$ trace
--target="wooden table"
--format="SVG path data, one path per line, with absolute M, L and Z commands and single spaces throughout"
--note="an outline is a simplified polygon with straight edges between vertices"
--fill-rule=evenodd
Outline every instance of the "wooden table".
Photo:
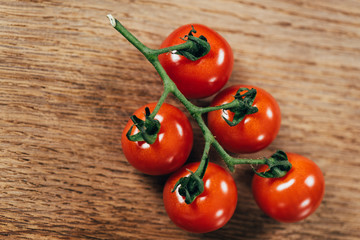
M 199 1 L 188 0 L 176 1 L 114 1 L 110 0 L 98 1 L 27 1 L 1 0 L 0 5 L 0 239 L 360 239 L 360 213 L 360 148 L 360 2 L 355 0 L 331 1 L 267 1 L 235 0 Z M 235 60 L 233 73 L 227 85 L 240 83 L 257 85 L 272 93 L 281 106 L 283 122 L 278 137 L 268 148 L 254 155 L 266 156 L 278 149 L 301 154 L 312 159 L 322 168 L 326 181 L 326 192 L 321 206 L 311 217 L 298 223 L 284 224 L 272 220 L 259 210 L 253 200 L 250 188 L 252 174 L 249 166 L 239 166 L 233 175 L 237 183 L 239 198 L 237 209 L 232 219 L 224 228 L 209 234 L 193 234 L 182 231 L 169 220 L 163 207 L 162 190 L 166 177 L 151 177 L 140 173 L 129 165 L 123 154 L 120 139 L 123 127 L 133 112 L 145 103 L 157 101 L 162 91 L 162 83 L 154 69 L 137 50 L 112 28 L 106 16 L 112 14 L 146 45 L 155 49 L 174 28 L 186 23 L 202 23 L 216 30 L 227 39 L 233 49 Z M 202 150 L 202 134 L 193 120 L 195 144 L 189 161 L 199 160 Z M 180 103 L 172 96 L 167 101 L 183 109 Z M 211 152 L 212 161 L 223 164 L 216 153 Z M 193 102 L 199 105 L 207 105 L 211 98 Z

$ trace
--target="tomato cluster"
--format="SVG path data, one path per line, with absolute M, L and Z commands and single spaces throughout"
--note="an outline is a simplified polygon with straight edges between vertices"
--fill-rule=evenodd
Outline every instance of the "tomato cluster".
M 166 182 L 163 192 L 163 199 L 165 208 L 171 220 L 178 226 L 190 232 L 202 233 L 216 230 L 225 225 L 231 218 L 237 205 L 238 194 L 235 182 L 230 173 L 218 165 L 210 162 L 203 177 L 204 191 L 191 203 L 187 204 L 184 197 L 175 186 L 179 179 L 188 176 L 196 170 L 200 163 L 191 163 L 183 166 L 190 154 L 193 144 L 193 131 L 189 121 L 184 113 L 174 106 L 164 103 L 154 118 L 161 124 L 156 141 L 152 144 L 142 141 L 130 141 L 127 134 L 136 134 L 140 131 L 136 128 L 131 128 L 134 122 L 128 121 L 121 139 L 123 151 L 130 164 L 143 173 L 154 175 L 168 174 L 174 172 Z M 162 66 L 184 96 L 191 99 L 208 97 L 217 93 L 210 106 L 214 107 L 230 103 L 234 100 L 234 95 L 246 92 L 238 89 L 256 89 L 256 95 L 252 104 L 257 110 L 245 116 L 234 126 L 229 125 L 237 116 L 233 109 L 221 109 L 208 112 L 207 125 L 214 137 L 225 150 L 234 153 L 253 153 L 265 148 L 274 141 L 279 131 L 281 122 L 281 115 L 279 106 L 274 97 L 260 87 L 244 85 L 234 85 L 220 91 L 226 84 L 232 71 L 234 62 L 232 50 L 226 40 L 212 29 L 200 24 L 194 24 L 195 31 L 194 36 L 204 35 L 211 47 L 210 52 L 196 61 L 192 61 L 181 55 L 170 53 L 159 55 L 159 60 Z M 316 210 L 322 200 L 324 192 L 324 180 L 321 170 L 314 162 L 300 155 L 287 153 L 288 160 L 292 164 L 292 168 L 285 176 L 278 178 L 265 178 L 254 174 L 252 188 L 254 198 L 259 207 L 269 216 L 281 222 L 294 222 L 304 219 Z M 177 45 L 183 42 L 181 38 L 189 32 L 191 25 L 184 25 L 170 34 L 162 44 L 161 48 Z M 133 114 L 140 119 L 144 119 L 146 106 L 152 111 L 156 108 L 156 103 L 151 103 L 140 108 Z M 263 165 L 257 172 L 267 171 L 267 166 Z

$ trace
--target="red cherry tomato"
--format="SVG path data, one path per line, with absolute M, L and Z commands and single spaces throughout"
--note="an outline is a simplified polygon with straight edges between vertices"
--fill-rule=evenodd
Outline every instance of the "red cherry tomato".
M 162 65 L 169 76 L 175 83 L 180 91 L 188 98 L 193 99 L 204 98 L 213 95 L 225 85 L 231 74 L 233 67 L 233 54 L 230 46 L 225 39 L 213 30 L 203 25 L 197 24 L 192 24 L 197 33 L 193 34 L 196 38 L 202 35 L 206 37 L 211 49 L 208 54 L 195 61 L 192 61 L 182 56 L 175 54 L 163 54 L 159 56 L 159 60 Z M 180 39 L 187 35 L 192 28 L 190 24 L 180 27 L 171 33 L 160 46 L 163 48 L 184 43 L 184 40 Z
M 236 153 L 250 153 L 258 151 L 268 146 L 275 138 L 280 128 L 281 120 L 281 116 L 280 109 L 275 99 L 266 91 L 258 87 L 243 85 L 236 85 L 227 88 L 218 93 L 211 103 L 211 106 L 216 106 L 232 102 L 234 100 L 234 96 L 240 87 L 250 88 L 255 88 L 257 92 L 253 105 L 258 108 L 258 112 L 253 114 L 247 115 L 240 123 L 235 126 L 231 127 L 224 121 L 223 116 L 232 122 L 234 113 L 227 110 L 225 111 L 221 110 L 213 111 L 208 113 L 208 127 L 214 135 L 219 143 L 228 151 Z
M 178 193 L 178 189 L 172 193 L 172 190 L 179 179 L 190 174 L 188 170 L 195 172 L 199 164 L 198 162 L 188 164 L 173 174 L 166 182 L 163 192 L 163 199 L 166 211 L 172 221 L 178 226 L 190 232 L 203 233 L 213 231 L 218 229 L 225 225 L 231 218 L 235 210 L 237 203 L 237 190 L 236 185 L 232 177 L 225 169 L 218 165 L 213 163 L 209 163 L 203 179 L 205 188 L 203 193 L 201 194 L 190 204 L 185 204 L 185 198 Z
M 130 119 L 123 132 L 121 141 L 124 154 L 131 165 L 132 165 L 141 172 L 152 175 L 161 175 L 170 173 L 181 167 L 186 161 L 191 151 L 193 143 L 193 133 L 191 125 L 189 121 L 183 112 L 170 104 L 164 103 L 158 112 L 155 117 L 161 124 L 160 130 L 156 141 L 151 145 L 143 141 L 131 141 L 127 139 L 126 134 L 133 124 L 133 123 Z M 134 114 L 140 119 L 144 120 L 145 108 L 147 105 L 152 113 L 157 103 L 150 103 L 138 109 Z M 132 135 L 138 133 L 139 131 L 135 126 L 132 131 Z
M 263 178 L 256 175 L 253 177 L 252 186 L 253 195 L 259 207 L 269 216 L 281 222 L 294 222 L 299 221 L 307 217 L 315 211 L 321 203 L 324 193 L 325 186 L 323 174 L 317 165 L 312 161 L 300 155 L 292 153 L 287 153 L 288 158 L 292 166 L 291 170 L 282 178 Z M 266 170 L 267 166 L 263 165 L 257 172 L 262 172 Z

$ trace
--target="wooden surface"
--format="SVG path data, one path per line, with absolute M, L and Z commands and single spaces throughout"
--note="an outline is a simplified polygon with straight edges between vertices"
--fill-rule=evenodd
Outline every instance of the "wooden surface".
M 1 0 L 0 5 L 0 239 L 360 239 L 360 233 L 360 148 L 360 2 L 356 0 L 330 1 L 253 1 L 249 0 L 197 1 L 190 0 L 174 1 L 94 1 L 25 1 Z M 231 221 L 223 228 L 212 233 L 198 235 L 181 231 L 168 218 L 162 204 L 162 187 L 167 177 L 152 177 L 141 174 L 130 166 L 123 155 L 120 140 L 122 130 L 130 115 L 143 104 L 157 100 L 161 94 L 162 84 L 153 68 L 137 50 L 112 28 L 105 16 L 110 12 L 147 46 L 156 48 L 172 30 L 185 23 L 202 23 L 216 30 L 227 39 L 233 49 L 235 59 L 234 70 L 228 85 L 240 83 L 257 85 L 271 92 L 281 106 L 283 122 L 278 137 L 268 148 L 255 156 L 266 156 L 280 148 L 286 151 L 296 152 L 314 160 L 322 168 L 326 181 L 326 191 L 322 205 L 312 216 L 301 222 L 293 224 L 278 223 L 264 215 L 253 201 L 250 188 L 252 174 L 248 166 L 238 167 L 233 175 L 237 183 L 239 198 L 237 209 Z M 194 123 L 195 145 L 189 161 L 200 159 L 202 148 L 202 135 Z M 212 151 L 212 161 L 223 164 L 216 153 Z M 174 97 L 168 97 L 168 102 L 181 107 Z M 210 99 L 194 102 L 205 106 Z

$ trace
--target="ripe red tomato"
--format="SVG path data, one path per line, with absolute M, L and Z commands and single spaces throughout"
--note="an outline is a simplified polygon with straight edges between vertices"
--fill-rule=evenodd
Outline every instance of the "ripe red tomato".
M 234 100 L 234 96 L 240 87 L 250 88 L 255 88 L 257 92 L 253 105 L 258 108 L 258 112 L 248 115 L 238 124 L 232 127 L 227 124 L 223 118 L 224 117 L 230 121 L 233 121 L 234 113 L 229 110 L 221 110 L 213 111 L 208 113 L 208 126 L 211 131 L 223 148 L 230 152 L 239 153 L 250 153 L 258 151 L 268 146 L 276 137 L 281 125 L 281 116 L 280 109 L 275 99 L 266 91 L 258 87 L 243 85 L 236 85 L 227 88 L 218 93 L 211 103 L 211 106 L 216 106 L 232 102 Z
M 193 99 L 205 98 L 214 94 L 224 86 L 230 77 L 233 67 L 233 54 L 230 46 L 225 39 L 213 30 L 203 25 L 197 24 L 192 24 L 197 33 L 193 34 L 196 38 L 202 35 L 206 37 L 211 49 L 208 54 L 195 61 L 192 61 L 182 56 L 175 54 L 163 54 L 159 56 L 159 60 L 162 65 L 169 76 L 175 83 L 180 91 L 188 98 Z M 180 27 L 172 32 L 164 41 L 161 45 L 161 48 L 163 48 L 184 43 L 184 40 L 180 39 L 187 35 L 192 28 L 190 24 Z
M 160 122 L 161 126 L 156 141 L 151 145 L 143 141 L 131 141 L 127 139 L 126 134 L 133 124 L 133 123 L 130 119 L 123 132 L 121 140 L 123 152 L 130 164 L 140 171 L 147 174 L 154 175 L 161 175 L 170 173 L 181 167 L 186 161 L 191 151 L 193 143 L 193 133 L 191 124 L 185 114 L 177 108 L 169 104 L 164 103 L 154 118 Z M 157 103 L 150 103 L 138 109 L 138 110 L 133 114 L 144 121 L 145 107 L 149 107 L 151 113 L 154 109 Z M 140 131 L 135 127 L 134 127 L 131 134 L 135 134 Z
M 294 222 L 299 221 L 307 217 L 315 211 L 321 203 L 324 193 L 325 184 L 323 175 L 319 167 L 311 160 L 300 155 L 292 153 L 287 153 L 288 159 L 292 165 L 292 167 L 288 173 L 282 178 L 263 178 L 256 175 L 253 177 L 252 186 L 253 195 L 259 207 L 269 216 L 281 222 Z M 259 168 L 258 172 L 266 171 L 267 167 L 265 165 Z
M 163 192 L 163 199 L 166 211 L 170 218 L 176 225 L 189 232 L 202 233 L 213 231 L 218 229 L 225 225 L 231 218 L 235 210 L 237 203 L 237 190 L 236 185 L 232 177 L 225 169 L 218 165 L 210 162 L 203 178 L 205 191 L 201 194 L 190 204 L 185 204 L 185 198 L 178 193 L 178 188 L 173 193 L 171 192 L 178 180 L 182 177 L 190 175 L 189 170 L 195 172 L 200 162 L 188 164 L 173 174 L 166 182 Z

